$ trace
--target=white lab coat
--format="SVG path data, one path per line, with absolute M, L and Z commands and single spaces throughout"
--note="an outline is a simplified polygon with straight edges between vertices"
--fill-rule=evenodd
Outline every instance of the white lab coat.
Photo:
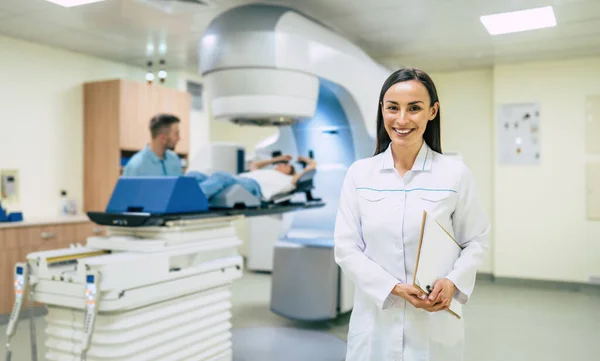
M 457 361 L 463 358 L 464 323 L 446 311 L 432 313 L 416 308 L 401 298 L 390 293 L 397 283 L 412 284 L 423 209 L 433 216 L 462 246 L 463 250 L 452 271 L 447 277 L 454 282 L 457 288 L 455 298 L 464 305 L 473 291 L 477 267 L 481 264 L 488 240 L 489 222 L 476 198 L 476 191 L 471 173 L 462 162 L 435 152 L 423 143 L 412 169 L 401 178 L 395 169 L 390 146 L 385 152 L 373 157 L 355 162 L 349 169 L 344 181 L 335 228 L 335 259 L 343 271 L 355 285 L 354 306 L 350 320 L 346 361 L 382 361 L 386 360 L 421 361 Z

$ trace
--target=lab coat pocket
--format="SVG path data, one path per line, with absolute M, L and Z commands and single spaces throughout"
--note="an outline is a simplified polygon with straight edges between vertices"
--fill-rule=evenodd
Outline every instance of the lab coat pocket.
M 357 192 L 358 196 L 363 200 L 367 202 L 378 202 L 386 198 L 386 192 L 379 191 L 366 189 L 359 189 Z
M 362 217 L 368 219 L 376 219 L 385 213 L 386 197 L 386 193 L 377 191 L 369 190 L 359 190 L 357 193 L 359 197 L 359 204 L 360 212 Z
M 435 216 L 439 216 L 445 214 L 451 214 L 453 209 L 454 200 L 454 193 L 449 191 L 436 191 L 434 192 L 426 192 L 420 196 L 420 202 L 422 209 Z
M 426 202 L 432 203 L 436 203 L 441 202 L 450 197 L 451 193 L 450 191 L 436 191 L 434 192 L 428 192 L 423 194 L 420 198 Z

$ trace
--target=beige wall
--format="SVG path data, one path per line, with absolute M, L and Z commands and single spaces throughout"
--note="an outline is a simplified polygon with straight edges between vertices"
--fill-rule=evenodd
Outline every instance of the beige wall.
M 144 70 L 49 47 L 0 36 L 0 169 L 18 169 L 20 176 L 20 203 L 5 205 L 12 210 L 22 210 L 26 219 L 52 217 L 58 215 L 61 189 L 66 189 L 81 209 L 83 188 L 83 99 L 82 84 L 87 81 L 112 78 L 144 79 Z
M 598 161 L 598 155 L 587 155 L 585 149 L 585 102 L 588 95 L 600 95 L 600 57 L 565 61 L 503 65 L 486 70 L 431 74 L 437 84 L 442 102 L 442 125 L 443 150 L 459 152 L 475 175 L 480 197 L 492 222 L 492 246 L 482 271 L 491 271 L 495 276 L 577 282 L 588 282 L 590 276 L 600 276 L 600 222 L 586 220 L 586 184 L 585 173 L 587 161 Z M 540 128 L 541 138 L 541 164 L 529 166 L 498 165 L 496 160 L 495 111 L 502 103 L 539 102 L 541 109 Z
M 493 134 L 493 72 L 490 68 L 486 70 L 466 71 L 448 73 L 430 74 L 436 85 L 440 99 L 442 123 L 442 152 L 447 153 L 459 153 L 474 175 L 480 201 L 491 221 L 493 221 L 493 184 L 492 180 L 493 160 L 493 150 L 491 146 Z M 487 254 L 481 272 L 492 273 L 493 269 L 492 255 L 493 251 L 493 233 L 490 238 L 490 249 Z
M 495 244 L 494 262 L 496 275 L 503 276 L 587 282 L 591 275 L 600 275 L 600 222 L 588 221 L 586 217 L 586 197 L 585 168 L 587 156 L 585 150 L 585 100 L 588 95 L 600 93 L 600 58 L 499 66 L 494 69 L 494 105 L 510 102 L 540 102 L 541 166 L 495 166 Z

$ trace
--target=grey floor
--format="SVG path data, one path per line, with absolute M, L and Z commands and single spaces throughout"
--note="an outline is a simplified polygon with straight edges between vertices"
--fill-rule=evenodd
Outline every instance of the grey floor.
M 561 361 L 565 360 L 600 361 L 600 291 L 572 291 L 550 287 L 535 287 L 510 285 L 488 281 L 478 281 L 476 292 L 465 311 L 466 328 L 466 361 Z M 235 328 L 271 326 L 312 329 L 330 333 L 345 340 L 349 316 L 344 316 L 332 322 L 317 324 L 306 324 L 289 321 L 270 312 L 268 304 L 270 289 L 270 275 L 264 274 L 248 273 L 234 285 L 233 310 L 233 323 Z M 13 343 L 13 361 L 29 361 L 29 340 L 28 323 L 22 322 L 17 336 Z M 45 349 L 43 342 L 44 319 L 40 317 L 35 320 L 38 328 L 39 359 L 43 360 Z M 0 358 L 4 355 L 4 340 L 0 338 Z M 0 337 L 4 337 L 6 325 L 0 325 Z

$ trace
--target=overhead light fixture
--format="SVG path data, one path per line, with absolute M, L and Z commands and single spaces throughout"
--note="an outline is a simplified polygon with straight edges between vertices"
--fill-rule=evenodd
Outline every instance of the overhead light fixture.
M 64 7 L 71 7 L 83 5 L 103 1 L 105 0 L 45 0 L 59 5 L 60 5 Z
M 158 73 L 158 76 L 161 83 L 164 83 L 167 76 L 167 73 L 165 69 L 164 71 L 165 62 L 164 60 L 160 60 L 160 69 Z
M 552 6 L 543 7 L 525 10 L 502 13 L 491 15 L 481 16 L 480 19 L 483 24 L 491 35 L 496 35 L 519 32 L 544 28 L 552 27 L 556 26 L 556 20 Z
M 152 61 L 148 61 L 147 66 L 148 66 L 148 70 L 146 74 L 146 80 L 148 84 L 152 84 L 154 79 L 154 75 L 152 71 Z

